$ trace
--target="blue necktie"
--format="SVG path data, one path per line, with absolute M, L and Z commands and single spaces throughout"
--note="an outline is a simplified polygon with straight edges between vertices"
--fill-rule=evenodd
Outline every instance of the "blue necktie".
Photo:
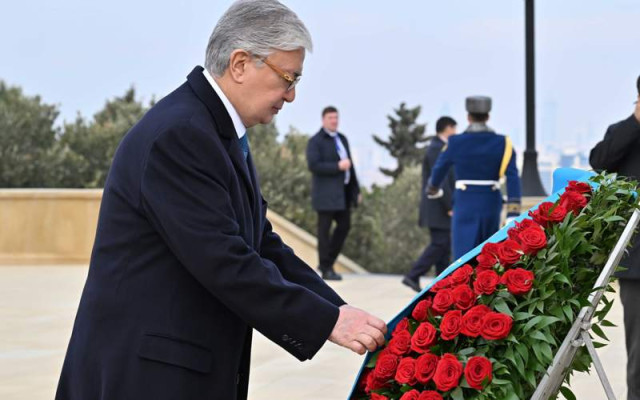
M 246 162 L 247 157 L 249 153 L 249 144 L 247 136 L 249 136 L 245 133 L 239 140 L 241 149 L 242 149 L 244 156 Z

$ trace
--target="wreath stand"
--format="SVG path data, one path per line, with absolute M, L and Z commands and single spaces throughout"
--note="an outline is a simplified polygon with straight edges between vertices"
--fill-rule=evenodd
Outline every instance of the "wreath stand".
M 611 276 L 617 267 L 632 236 L 640 220 L 640 211 L 635 210 L 608 259 L 594 286 L 597 290 L 592 293 L 589 298 L 590 305 L 582 308 L 571 328 L 557 352 L 552 363 L 548 369 L 530 400 L 547 400 L 558 392 L 564 380 L 577 351 L 582 346 L 586 346 L 606 394 L 608 400 L 616 400 L 614 393 L 594 346 L 589 333 L 592 325 L 591 321 L 597 306 L 605 291 Z

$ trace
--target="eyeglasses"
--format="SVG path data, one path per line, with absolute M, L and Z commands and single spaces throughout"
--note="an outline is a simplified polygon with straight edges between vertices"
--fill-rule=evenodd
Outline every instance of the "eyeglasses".
M 256 57 L 261 61 L 265 63 L 269 67 L 288 83 L 287 91 L 292 91 L 301 79 L 301 75 L 295 74 L 292 77 L 290 73 L 283 70 L 270 62 L 266 58 L 260 57 Z

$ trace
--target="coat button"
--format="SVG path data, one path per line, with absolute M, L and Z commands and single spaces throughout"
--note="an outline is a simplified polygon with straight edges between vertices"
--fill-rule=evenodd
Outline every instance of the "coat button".
M 282 337 L 282 340 L 285 342 L 289 342 L 290 339 L 288 335 L 284 334 Z

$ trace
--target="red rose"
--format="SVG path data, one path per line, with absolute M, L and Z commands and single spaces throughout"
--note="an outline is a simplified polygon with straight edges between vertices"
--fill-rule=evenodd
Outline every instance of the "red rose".
M 429 347 L 433 345 L 436 339 L 436 330 L 434 326 L 428 322 L 422 322 L 418 327 L 414 333 L 411 339 L 411 350 L 412 350 L 420 354 L 424 354 L 428 351 Z
M 565 191 L 572 191 L 583 194 L 592 192 L 592 188 L 591 187 L 588 183 L 576 181 L 570 181 L 565 189 Z
M 415 377 L 415 366 L 416 360 L 410 357 L 406 357 L 401 360 L 396 371 L 395 378 L 396 382 L 403 384 L 414 385 L 418 382 Z
M 475 293 L 478 295 L 490 295 L 494 293 L 499 282 L 499 275 L 495 271 L 491 270 L 483 270 L 478 272 L 475 280 L 473 284 Z
M 389 342 L 387 347 L 391 353 L 401 356 L 406 354 L 410 351 L 411 341 L 411 336 L 410 332 L 405 330 L 406 331 L 402 331 L 393 337 Z
M 415 376 L 418 382 L 422 384 L 426 384 L 430 382 L 435 372 L 438 363 L 440 358 L 436 355 L 431 353 L 425 353 L 417 358 L 416 363 L 416 367 Z
M 369 377 L 372 373 L 372 369 L 366 369 L 361 376 L 358 382 L 358 390 L 362 392 L 366 390 L 367 385 L 367 381 Z
M 531 289 L 533 284 L 534 278 L 533 272 L 520 268 L 515 269 L 506 271 L 501 278 L 500 283 L 507 286 L 508 291 L 514 295 L 520 295 L 528 293 Z
M 378 358 L 380 358 L 384 355 L 390 355 L 396 358 L 397 359 L 399 359 L 399 356 L 392 352 L 391 353 L 391 349 L 387 346 L 388 347 L 384 347 L 380 352 Z
M 451 340 L 458 336 L 460 332 L 462 325 L 462 312 L 459 310 L 455 310 L 449 311 L 444 315 L 440 324 L 441 336 L 442 340 Z
M 492 269 L 498 261 L 498 260 L 495 256 L 486 254 L 479 254 L 476 258 L 477 263 L 476 270 L 485 270 Z
M 533 218 L 537 223 L 545 228 L 555 223 L 561 222 L 565 218 L 567 211 L 564 207 L 560 205 L 556 205 L 551 202 L 542 202 L 539 206 L 535 211 L 530 211 L 529 216 Z
M 430 390 L 422 392 L 418 398 L 418 400 L 443 400 L 442 396 L 437 392 L 432 390 Z
M 476 297 L 473 291 L 467 284 L 455 287 L 452 291 L 452 294 L 456 307 L 461 310 L 466 310 L 472 307 L 475 303 Z
M 367 375 L 366 380 L 365 392 L 370 394 L 371 390 L 376 390 L 384 388 L 387 386 L 386 380 L 382 380 L 376 377 L 376 376 L 372 369 Z
M 493 255 L 497 257 L 499 248 L 499 244 L 497 243 L 486 243 L 483 247 L 481 251 L 482 254 Z
M 384 381 L 391 379 L 395 374 L 398 364 L 398 357 L 392 354 L 387 353 L 385 354 L 380 354 L 377 360 L 374 370 L 374 374 L 375 378 L 379 380 Z
M 481 356 L 476 356 L 470 358 L 467 362 L 464 372 L 468 384 L 473 388 L 479 390 L 483 390 L 483 382 L 486 378 L 486 384 L 490 383 L 492 379 L 492 365 L 489 359 Z
M 437 366 L 433 379 L 437 389 L 444 392 L 451 390 L 457 387 L 463 371 L 462 363 L 452 354 L 448 353 L 443 355 Z
M 448 289 L 443 289 L 437 292 L 433 299 L 432 309 L 438 314 L 442 314 L 448 310 L 454 303 L 454 299 L 453 297 L 452 290 L 447 288 Z
M 485 315 L 491 311 L 489 307 L 485 305 L 477 305 L 469 310 L 463 315 L 461 333 L 466 336 L 475 338 L 479 336 L 482 329 L 482 322 Z
M 388 397 L 375 393 L 371 393 L 370 399 L 373 400 L 388 400 Z
M 498 254 L 500 262 L 504 267 L 510 266 L 514 264 L 519 261 L 521 257 L 524 253 L 520 244 L 514 240 L 506 239 L 505 241 L 501 242 L 498 250 Z
M 419 322 L 422 322 L 426 320 L 428 316 L 428 311 L 430 307 L 431 309 L 432 302 L 431 298 L 427 298 L 429 299 L 422 300 L 416 305 L 412 313 L 412 318 Z
M 540 227 L 537 223 L 531 219 L 525 219 L 520 222 L 515 221 L 515 226 L 508 230 L 508 237 L 513 240 L 520 242 L 519 237 L 520 233 L 528 228 L 533 227 Z
M 485 340 L 500 340 L 506 338 L 509 334 L 511 330 L 513 322 L 512 318 L 508 315 L 496 312 L 489 312 L 482 318 L 482 326 L 480 334 Z
M 457 269 L 452 273 L 450 278 L 453 286 L 464 285 L 468 284 L 473 273 L 473 268 L 469 264 L 465 264 Z
M 476 258 L 478 264 L 476 268 L 483 269 L 488 269 L 493 268 L 498 261 L 498 255 L 499 245 L 496 243 L 486 243 L 483 247 L 480 254 Z
M 392 337 L 394 337 L 399 333 L 403 331 L 407 331 L 408 332 L 409 327 L 409 323 L 408 318 L 404 317 L 401 321 L 400 320 L 394 329 L 392 333 Z
M 433 284 L 433 286 L 428 290 L 432 293 L 437 293 L 441 290 L 450 287 L 452 282 L 451 281 L 450 277 L 447 277 L 440 280 Z
M 420 395 L 420 391 L 419 393 L 418 390 L 413 389 L 413 390 L 406 392 L 401 396 L 399 400 L 418 400 Z
M 573 212 L 574 215 L 578 215 L 583 208 L 587 205 L 587 198 L 578 192 L 574 191 L 565 191 L 560 197 L 560 205 L 564 207 L 568 212 Z
M 518 240 L 525 254 L 530 255 L 534 255 L 540 250 L 546 247 L 547 243 L 546 235 L 544 231 L 541 226 L 535 224 L 535 225 L 525 229 L 518 234 Z

